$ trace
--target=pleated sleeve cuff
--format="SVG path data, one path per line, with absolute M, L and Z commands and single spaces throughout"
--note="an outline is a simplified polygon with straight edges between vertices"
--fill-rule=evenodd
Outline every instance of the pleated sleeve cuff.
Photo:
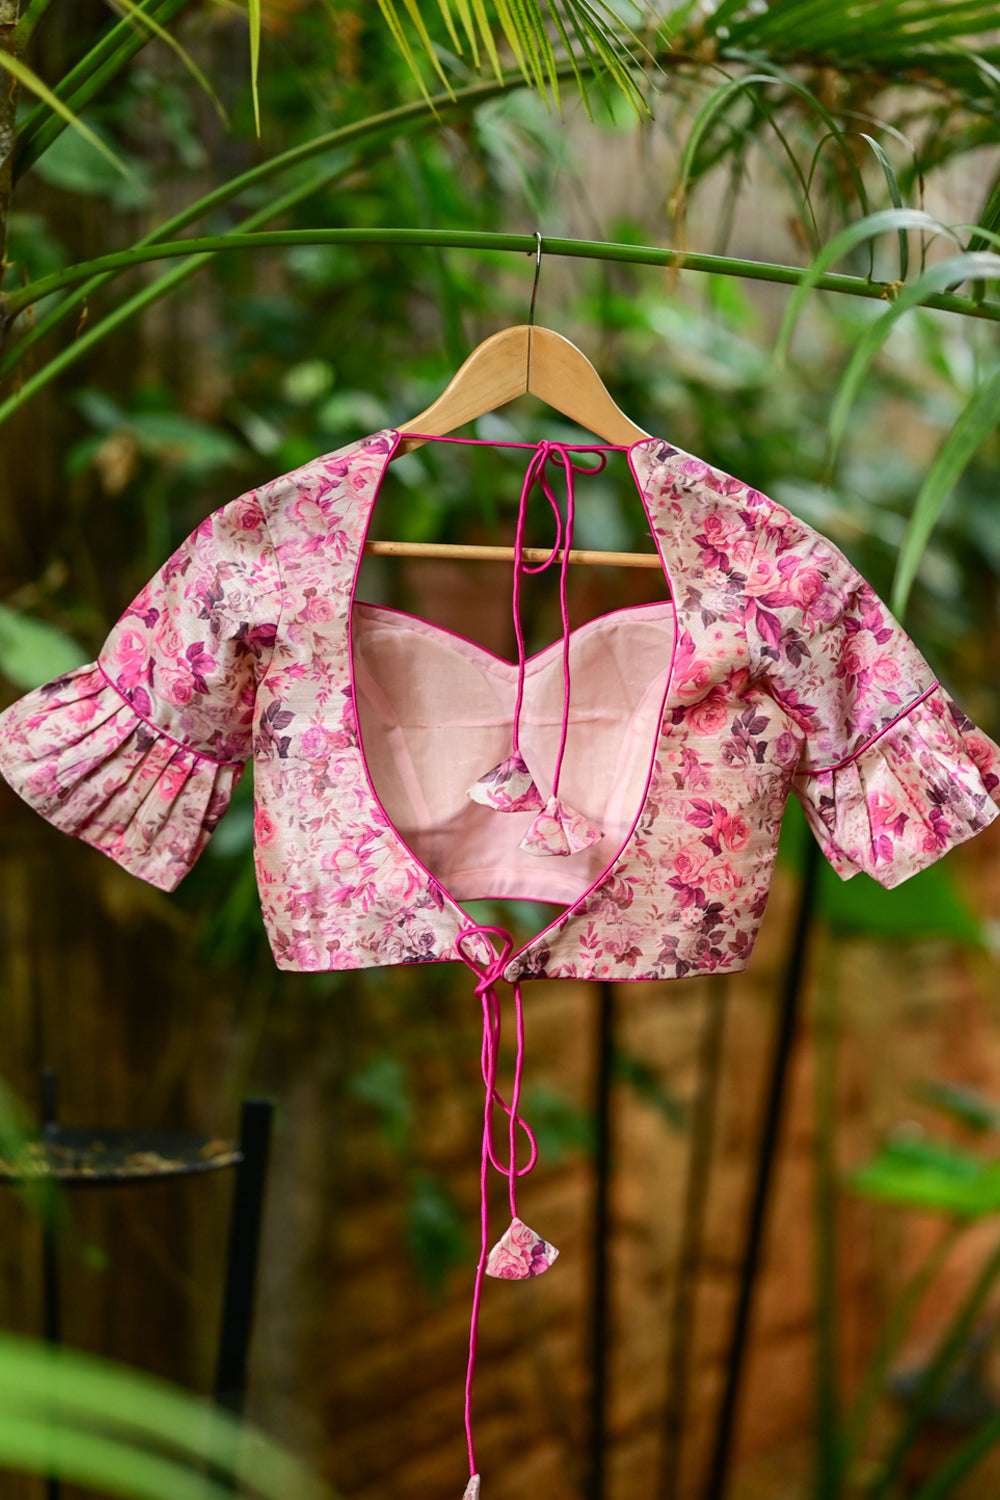
M 165 891 L 173 890 L 195 862 L 225 810 L 244 767 L 243 763 L 218 761 L 171 738 L 139 714 L 96 664 L 89 664 L 31 692 L 0 714 L 0 773 L 18 795 L 55 826 L 97 848 L 134 875 Z
M 1000 748 L 967 718 L 942 688 L 935 688 L 847 761 L 825 769 L 798 771 L 792 785 L 829 862 L 844 880 L 862 870 L 891 889 L 989 825 L 1000 812 Z

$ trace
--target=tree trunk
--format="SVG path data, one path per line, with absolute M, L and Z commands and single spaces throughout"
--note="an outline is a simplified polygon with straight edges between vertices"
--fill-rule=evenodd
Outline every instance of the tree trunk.
M 4 278 L 7 226 L 13 182 L 12 172 L 16 130 L 17 83 L 13 76 L 4 70 L 0 83 L 0 287 Z M 0 50 L 8 53 L 13 50 L 13 35 L 19 16 L 20 0 L 0 0 Z M 0 302 L 0 324 L 4 321 L 2 317 L 2 302 Z

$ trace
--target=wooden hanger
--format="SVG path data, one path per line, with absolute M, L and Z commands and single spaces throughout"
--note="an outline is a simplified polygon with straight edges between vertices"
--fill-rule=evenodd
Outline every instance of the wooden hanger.
M 631 421 L 614 402 L 590 360 L 569 340 L 549 329 L 525 324 L 501 330 L 478 345 L 434 403 L 400 430 L 442 436 L 524 394 L 532 394 L 575 423 L 610 443 L 626 446 L 650 436 Z M 405 452 L 420 445 L 419 438 L 403 438 L 396 452 Z
M 590 361 L 571 341 L 547 328 L 526 324 L 504 329 L 484 340 L 467 358 L 440 396 L 425 410 L 399 430 L 440 437 L 524 394 L 533 394 L 562 415 L 612 444 L 627 446 L 650 436 L 627 417 L 613 400 Z M 515 553 L 511 547 L 373 541 L 366 543 L 365 552 L 381 555 L 513 560 Z M 571 549 L 569 562 L 657 568 L 662 565 L 656 553 L 615 553 Z M 398 455 L 422 445 L 421 437 L 402 437 L 396 451 Z M 547 551 L 532 548 L 523 551 L 527 561 L 545 561 Z

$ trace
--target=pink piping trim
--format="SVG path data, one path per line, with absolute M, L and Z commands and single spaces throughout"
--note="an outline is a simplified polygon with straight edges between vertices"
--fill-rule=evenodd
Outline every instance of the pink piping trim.
M 646 779 L 635 817 L 617 853 L 584 893 L 568 906 L 559 917 L 545 927 L 520 949 L 513 954 L 504 972 L 505 980 L 510 967 L 534 947 L 548 934 L 563 927 L 576 913 L 583 904 L 613 872 L 630 844 L 645 809 L 657 756 L 659 739 L 662 734 L 666 703 L 672 683 L 677 651 L 679 632 L 675 584 L 657 533 L 656 525 L 648 504 L 646 492 L 635 471 L 633 460 L 634 450 L 655 439 L 642 439 L 627 449 L 628 464 L 644 511 L 650 524 L 654 541 L 670 591 L 670 604 L 674 625 L 672 652 L 658 719 L 657 730 Z
M 821 768 L 803 770 L 800 774 L 812 776 L 832 773 L 850 764 L 858 758 L 898 723 L 938 690 L 940 683 L 937 679 L 924 693 L 903 709 L 886 725 L 850 755 L 833 765 Z
M 389 464 L 403 436 L 400 430 L 388 428 L 382 431 L 393 440 L 390 450 L 384 458 L 359 543 L 347 605 L 348 666 L 351 696 L 355 719 L 358 750 L 369 794 L 373 803 L 381 814 L 386 829 L 413 864 L 424 873 L 433 888 L 439 892 L 455 914 L 467 923 L 468 915 L 439 879 L 432 873 L 405 841 L 388 816 L 373 784 L 363 744 L 358 713 L 353 653 L 353 610 L 364 544 Z M 656 438 L 639 439 L 626 450 L 630 470 L 643 508 L 653 530 L 653 537 L 671 593 L 670 605 L 674 622 L 674 637 L 670 663 L 659 717 L 658 730 L 643 792 L 634 820 L 619 850 L 586 891 L 557 918 L 509 958 L 508 968 L 532 948 L 546 935 L 566 922 L 614 870 L 629 844 L 645 808 L 656 759 L 657 745 L 662 728 L 664 709 L 672 682 L 678 642 L 678 622 L 674 582 L 656 533 L 655 524 L 646 499 L 646 493 L 635 472 L 632 453 L 648 443 L 658 444 L 661 440 Z M 518 444 L 512 446 L 537 448 L 538 444 Z
M 98 660 L 95 665 L 106 682 L 137 717 L 158 735 L 182 751 L 220 767 L 245 767 L 246 762 L 235 760 L 223 760 L 212 756 L 180 741 L 168 733 L 139 711 L 128 697 L 111 678 Z
M 375 806 L 380 813 L 387 831 L 417 868 L 421 870 L 434 890 L 439 891 L 463 926 L 468 924 L 468 914 L 419 858 L 402 837 L 389 817 L 374 787 L 363 743 L 358 709 L 356 675 L 354 666 L 353 625 L 354 602 L 366 538 L 389 464 L 397 451 L 402 434 L 396 429 L 385 429 L 385 434 L 392 437 L 392 444 L 382 463 L 357 549 L 352 580 L 347 602 L 347 660 L 350 692 L 355 724 L 357 747 L 368 792 Z
M 407 438 L 416 438 L 422 441 L 447 442 L 455 444 L 476 445 L 495 447 L 507 447 L 538 450 L 541 444 L 537 443 L 487 439 L 462 438 L 445 435 L 425 434 L 404 430 L 397 430 L 397 441 Z M 629 453 L 631 449 L 643 442 L 661 440 L 652 438 L 644 438 L 631 445 L 603 444 L 581 444 L 559 443 L 551 445 L 565 450 L 585 452 L 601 451 Z

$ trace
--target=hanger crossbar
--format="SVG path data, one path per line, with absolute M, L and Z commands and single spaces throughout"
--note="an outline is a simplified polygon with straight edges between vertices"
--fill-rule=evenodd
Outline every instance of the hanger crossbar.
M 436 558 L 467 561 L 515 561 L 516 553 L 513 547 L 500 545 L 456 544 L 373 540 L 365 543 L 364 552 L 368 555 L 411 558 Z M 662 565 L 659 555 L 654 553 L 625 553 L 588 549 L 570 549 L 567 560 L 570 564 L 615 566 L 642 569 L 661 569 Z M 524 561 L 542 563 L 552 558 L 550 551 L 544 548 L 528 547 L 521 550 Z M 553 561 L 560 562 L 564 551 L 558 550 Z

